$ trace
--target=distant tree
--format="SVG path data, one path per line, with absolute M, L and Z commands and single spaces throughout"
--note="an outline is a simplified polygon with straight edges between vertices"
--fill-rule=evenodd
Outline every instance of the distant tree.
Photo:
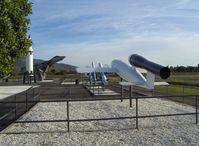
M 16 62 L 19 58 L 24 57 L 26 50 L 31 44 L 32 42 L 27 37 L 28 26 L 30 23 L 28 16 L 32 11 L 32 3 L 31 3 L 27 0 L 0 0 L 0 78 L 7 75 L 13 73 L 11 72 L 15 69 L 16 63 Z
M 51 72 L 52 74 L 56 74 L 56 70 L 54 69 L 52 69 Z
M 172 72 L 197 72 L 198 70 L 196 66 L 185 66 L 187 67 L 183 66 L 179 66 L 173 67 L 171 66 L 170 68 Z
M 64 75 L 65 73 L 65 71 L 63 70 L 58 71 L 60 72 L 56 72 L 56 75 Z
M 172 66 L 169 67 L 170 69 L 172 73 L 174 71 L 174 67 Z

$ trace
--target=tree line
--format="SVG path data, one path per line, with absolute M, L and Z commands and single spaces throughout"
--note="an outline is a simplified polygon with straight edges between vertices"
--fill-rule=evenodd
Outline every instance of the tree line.
M 172 72 L 199 72 L 199 67 L 193 66 L 171 66 L 169 67 L 171 71 Z

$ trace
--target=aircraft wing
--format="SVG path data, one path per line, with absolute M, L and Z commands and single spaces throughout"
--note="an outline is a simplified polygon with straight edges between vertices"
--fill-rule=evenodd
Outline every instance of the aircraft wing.
M 98 67 L 94 69 L 93 72 L 97 72 L 101 73 L 99 72 L 108 73 L 114 73 L 115 71 L 115 69 L 113 68 L 106 67 L 100 68 L 102 67 Z
M 96 68 L 77 68 L 77 72 L 82 73 L 87 73 L 94 72 L 99 73 L 97 72 L 102 73 L 100 72 L 107 73 L 114 73 L 115 71 L 115 69 L 106 67 L 100 68 L 102 67 L 98 67 Z

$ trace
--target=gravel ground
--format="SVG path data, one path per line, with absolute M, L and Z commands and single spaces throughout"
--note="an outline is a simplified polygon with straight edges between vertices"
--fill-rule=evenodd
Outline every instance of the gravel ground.
M 13 124 L 6 128 L 0 135 L 0 146 L 20 146 L 24 145 L 31 146 L 59 146 L 57 145 L 64 146 L 64 145 L 73 146 L 79 145 L 86 146 L 102 146 L 117 145 L 115 146 L 136 145 L 177 145 L 181 146 L 184 145 L 199 145 L 199 125 L 195 125 L 195 116 L 191 115 L 191 116 L 164 117 L 158 118 L 153 118 L 139 119 L 139 130 L 135 129 L 135 119 L 105 121 L 83 122 L 79 122 L 71 123 L 70 126 L 71 132 L 67 133 L 67 123 L 27 123 Z M 133 107 L 129 108 L 129 101 L 125 100 L 124 102 L 116 101 L 107 101 L 85 102 L 78 102 L 70 103 L 70 119 L 99 118 L 126 116 L 135 116 L 135 102 L 133 102 Z M 139 115 L 159 114 L 191 112 L 196 111 L 193 107 L 169 101 L 157 99 L 145 99 L 143 100 L 139 100 Z M 66 103 L 40 103 L 35 106 L 27 113 L 18 120 L 24 121 L 22 120 L 66 119 Z

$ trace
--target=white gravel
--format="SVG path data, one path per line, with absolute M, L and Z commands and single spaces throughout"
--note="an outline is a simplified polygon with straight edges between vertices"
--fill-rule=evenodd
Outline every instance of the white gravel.
M 157 118 L 153 118 L 139 119 L 139 130 L 135 129 L 135 119 L 87 122 L 79 122 L 71 123 L 70 126 L 71 132 L 67 133 L 67 123 L 39 123 L 13 124 L 0 133 L 0 146 L 20 146 L 24 145 L 31 146 L 58 146 L 62 146 L 66 145 L 71 146 L 93 146 L 97 145 L 102 146 L 116 145 L 114 146 L 137 145 L 179 145 L 179 146 L 186 145 L 199 145 L 199 125 L 195 125 L 195 116 L 190 116 L 165 117 Z M 116 101 L 107 101 L 85 102 L 76 102 L 70 103 L 70 119 L 98 118 L 126 116 L 135 116 L 135 103 L 133 100 L 133 107 L 129 108 L 129 101 L 125 100 L 124 102 Z M 157 99 L 146 99 L 144 100 L 139 100 L 139 115 L 159 114 L 174 113 L 193 112 L 196 110 L 192 107 L 169 101 Z M 39 103 L 31 109 L 28 113 L 23 116 L 20 120 L 25 120 L 66 119 L 66 103 Z

